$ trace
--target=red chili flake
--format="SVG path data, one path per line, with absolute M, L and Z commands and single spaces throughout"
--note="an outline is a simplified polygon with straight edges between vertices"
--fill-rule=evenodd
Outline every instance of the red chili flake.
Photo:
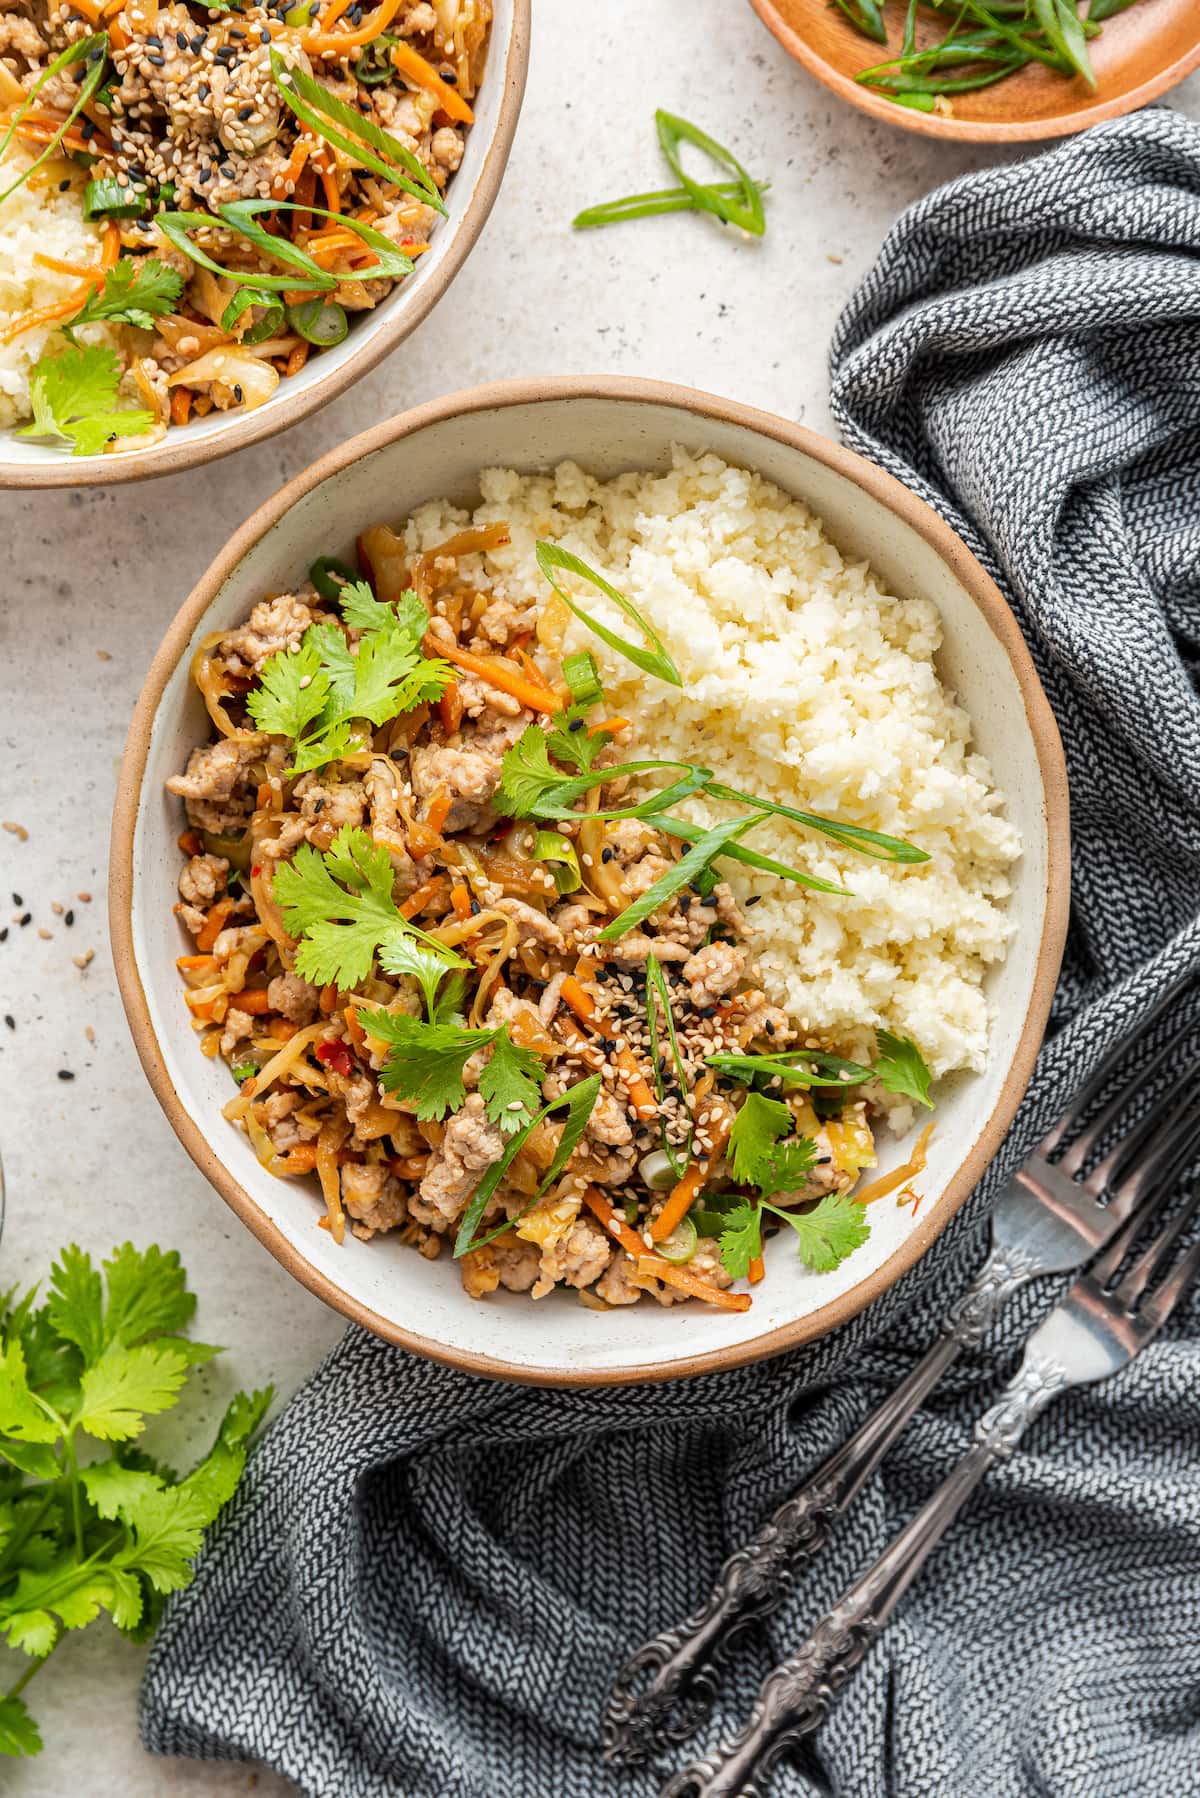
M 261 871 L 260 865 L 253 865 L 251 869 L 251 877 L 257 877 Z
M 353 1072 L 353 1061 L 349 1050 L 345 1042 L 339 1039 L 327 1039 L 316 1044 L 314 1052 L 318 1061 L 329 1067 L 344 1078 L 349 1078 Z

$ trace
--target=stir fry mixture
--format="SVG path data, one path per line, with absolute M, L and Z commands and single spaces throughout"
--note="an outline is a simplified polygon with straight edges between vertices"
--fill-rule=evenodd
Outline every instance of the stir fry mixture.
M 224 1110 L 274 1175 L 318 1179 L 332 1237 L 396 1232 L 431 1260 L 450 1247 L 470 1295 L 575 1288 L 591 1307 L 694 1299 L 741 1311 L 763 1273 L 763 1237 L 786 1234 L 812 1269 L 831 1270 L 868 1237 L 868 1202 L 920 1170 L 927 1131 L 906 1166 L 855 1195 L 861 1172 L 875 1163 L 871 1108 L 887 1091 L 928 1105 L 929 1074 L 912 1042 L 880 1030 L 873 1065 L 850 1062 L 767 999 L 743 941 L 746 915 L 725 875 L 749 872 L 838 891 L 755 853 L 746 838 L 774 804 L 715 786 L 706 769 L 657 760 L 638 740 L 638 719 L 610 716 L 592 654 L 561 652 L 572 611 L 655 680 L 680 681 L 671 653 L 630 602 L 578 559 L 550 543 L 537 544 L 545 590 L 518 601 L 474 591 L 459 563 L 506 543 L 505 525 L 468 529 L 424 555 L 382 525 L 358 539 L 356 568 L 322 557 L 301 590 L 264 597 L 242 627 L 205 638 L 192 668 L 214 730 L 167 786 L 186 806 L 177 914 L 194 941 L 178 963 L 202 1053 L 228 1062 L 238 1089 Z M 790 809 L 783 814 L 881 860 L 927 860 L 917 846 Z M 600 590 L 639 633 L 629 641 L 582 610 L 580 583 Z M 728 819 L 707 831 L 686 821 L 688 794 L 725 799 Z
M 460 164 L 486 49 L 491 0 L 264 0 L 19 0 L 0 12 L 0 225 L 5 205 L 30 208 L 30 190 L 77 195 L 83 219 L 100 228 L 98 258 L 77 262 L 34 254 L 37 268 L 79 278 L 66 297 L 0 321 L 0 346 L 54 325 L 48 349 L 29 373 L 29 436 L 46 437 L 83 454 L 143 446 L 210 410 L 256 409 L 314 353 L 345 338 L 350 314 L 374 308 L 427 250 L 448 183 Z

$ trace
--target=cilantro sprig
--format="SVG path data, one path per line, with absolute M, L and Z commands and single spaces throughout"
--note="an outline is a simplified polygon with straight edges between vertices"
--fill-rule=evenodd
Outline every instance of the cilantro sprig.
M 69 337 L 78 326 L 103 321 L 127 323 L 145 329 L 152 329 L 156 318 L 171 312 L 182 291 L 182 277 L 155 257 L 122 257 L 106 273 L 102 286 L 92 292 L 80 311 L 62 328 Z
M 333 621 L 309 626 L 296 650 L 277 652 L 264 663 L 258 685 L 247 694 L 247 709 L 260 730 L 294 739 L 292 774 L 315 770 L 349 753 L 354 743 L 354 723 L 361 721 L 377 727 L 422 703 L 437 700 L 454 677 L 454 670 L 441 658 L 425 658 L 420 647 L 429 617 L 417 594 L 406 590 L 394 607 L 378 601 L 365 581 L 344 584 L 338 597 L 346 625 L 361 633 L 354 648 Z
M 868 1066 L 823 1051 L 803 1050 L 781 1050 L 769 1055 L 721 1052 L 707 1058 L 707 1065 L 747 1085 L 759 1078 L 801 1088 L 846 1090 L 875 1078 L 886 1090 L 933 1108 L 929 1094 L 933 1076 L 914 1041 L 879 1028 L 876 1033 L 878 1055 L 874 1066 Z
M 422 945 L 448 969 L 466 966 L 458 955 L 402 916 L 392 896 L 394 874 L 388 853 L 363 830 L 346 824 L 323 854 L 307 843 L 299 845 L 292 860 L 279 863 L 272 888 L 289 932 L 299 940 L 295 970 L 315 985 L 334 984 L 347 992 L 367 980 L 377 950 L 402 961 L 409 952 L 397 946 L 407 938 Z M 397 965 L 391 971 L 412 974 L 422 983 L 413 966 Z
M 378 1011 L 362 1013 L 364 1027 L 371 1036 L 391 1046 L 380 1077 L 385 1090 L 409 1102 L 420 1120 L 440 1119 L 462 1107 L 465 1097 L 464 1067 L 473 1054 L 490 1047 L 492 1053 L 479 1074 L 478 1087 L 489 1120 L 506 1135 L 528 1126 L 541 1100 L 540 1083 L 545 1067 L 535 1052 L 514 1043 L 505 1025 L 490 1029 L 474 1029 L 444 1021 L 423 1021 L 406 1014 Z
M 147 410 L 117 410 L 117 395 L 122 371 L 116 351 L 103 346 L 69 345 L 56 355 L 44 357 L 31 369 L 29 386 L 33 420 L 16 434 L 27 437 L 55 437 L 71 443 L 74 455 L 98 455 L 117 437 L 141 435 L 155 425 L 154 415 Z
M 271 1390 L 238 1394 L 227 1409 L 209 1452 L 182 1478 L 134 1447 L 149 1419 L 174 1405 L 191 1369 L 220 1351 L 183 1336 L 196 1305 L 177 1254 L 124 1244 L 98 1270 L 85 1252 L 68 1246 L 52 1268 L 47 1296 L 39 1305 L 37 1289 L 0 1298 L 0 1636 L 30 1663 L 0 1698 L 0 1754 L 18 1757 L 40 1753 L 42 1737 L 21 1693 L 69 1630 L 82 1629 L 106 1612 L 122 1634 L 144 1641 L 157 1625 L 165 1595 L 186 1585 L 204 1533 L 236 1489 L 248 1451 L 273 1396 Z
M 870 1236 L 865 1207 L 849 1194 L 830 1192 L 811 1211 L 795 1212 L 771 1203 L 774 1194 L 796 1190 L 815 1165 L 817 1147 L 811 1138 L 790 1136 L 795 1120 L 786 1103 L 750 1091 L 737 1113 L 729 1137 L 728 1154 L 734 1175 L 740 1184 L 758 1187 L 758 1199 L 740 1201 L 713 1220 L 721 1224 L 719 1243 L 722 1262 L 733 1277 L 745 1277 L 751 1261 L 762 1253 L 762 1213 L 766 1211 L 786 1222 L 797 1235 L 800 1257 L 816 1271 L 830 1271 Z

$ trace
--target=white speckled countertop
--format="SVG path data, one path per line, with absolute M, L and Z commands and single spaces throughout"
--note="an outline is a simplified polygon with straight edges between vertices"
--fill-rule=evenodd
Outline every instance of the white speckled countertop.
M 214 1196 L 179 1146 L 145 1084 L 127 1033 L 107 949 L 103 912 L 110 806 L 128 716 L 150 657 L 177 605 L 235 526 L 264 498 L 323 451 L 379 419 L 432 396 L 496 377 L 598 371 L 658 376 L 728 394 L 828 430 L 824 352 L 836 316 L 899 210 L 941 181 L 997 157 L 879 127 L 836 101 L 791 63 L 741 0 L 541 0 L 526 104 L 504 188 L 480 243 L 439 309 L 394 356 L 327 411 L 263 445 L 194 473 L 126 488 L 0 497 L 0 535 L 7 561 L 0 611 L 0 817 L 25 823 L 29 841 L 0 834 L 0 927 L 19 906 L 34 918 L 0 945 L 0 1006 L 17 1028 L 0 1027 L 0 1142 L 8 1173 L 8 1212 L 0 1260 L 0 1286 L 43 1276 L 55 1249 L 71 1238 L 100 1253 L 126 1238 L 179 1248 L 201 1299 L 197 1334 L 228 1345 L 228 1355 L 197 1377 L 187 1416 L 205 1430 L 235 1385 L 272 1381 L 289 1393 L 339 1335 L 342 1322 L 287 1277 Z M 39 1761 L 4 1764 L 3 1789 L 19 1798 L 153 1798 L 256 1790 L 264 1798 L 292 1790 L 267 1772 L 150 1760 L 138 1746 L 134 1703 L 144 1655 L 101 1624 L 64 1644 L 28 1693 L 48 1745 Z M 772 181 L 767 238 L 758 246 L 727 239 L 703 220 L 684 215 L 574 238 L 568 220 L 582 204 L 661 184 L 651 116 L 659 103 L 696 119 Z M 1172 103 L 1200 118 L 1200 76 L 1175 94 Z M 51 910 L 54 901 L 75 907 L 71 929 Z M 71 958 L 91 947 L 96 960 L 82 973 Z

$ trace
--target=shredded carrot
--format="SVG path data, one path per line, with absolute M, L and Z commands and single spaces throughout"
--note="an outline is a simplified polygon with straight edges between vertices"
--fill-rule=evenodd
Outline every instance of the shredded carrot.
M 629 727 L 629 720 L 619 716 L 604 720 L 589 726 L 586 733 L 589 737 L 602 732 L 614 733 Z
M 313 28 L 326 33 L 332 26 L 349 8 L 352 0 L 331 0 L 329 4 L 322 10 Z
M 322 988 L 319 999 L 319 1009 L 323 1015 L 328 1016 L 337 1008 L 338 989 L 333 983 Z
M 99 24 L 102 16 L 101 8 L 91 0 L 69 0 L 70 8 L 89 20 L 94 25 Z
M 213 1015 L 214 1000 L 210 997 L 204 997 L 194 991 L 184 991 L 184 997 L 185 1003 L 189 1009 L 198 1018 L 208 1021 L 212 1019 Z
M 470 892 L 464 884 L 457 884 L 451 889 L 450 902 L 456 916 L 459 920 L 465 920 L 471 916 Z
M 654 1241 L 661 1241 L 669 1235 L 687 1214 L 703 1186 L 706 1170 L 703 1164 L 692 1161 L 681 1178 L 672 1190 L 658 1215 L 649 1226 L 649 1232 Z
M 268 999 L 266 988 L 252 988 L 230 995 L 230 1006 L 253 1016 L 260 1016 L 269 1013 L 271 1009 Z
M 115 266 L 119 258 L 120 252 L 120 233 L 119 228 L 115 221 L 109 221 L 105 228 L 100 261 L 101 268 L 109 269 Z
M 194 971 L 201 968 L 215 968 L 217 964 L 215 958 L 210 954 L 197 954 L 177 958 L 175 964 L 178 969 Z
M 330 212 L 339 213 L 341 209 L 341 195 L 333 171 L 323 168 L 320 172 L 320 178 L 327 208 Z
M 8 343 L 26 331 L 71 315 L 79 309 L 90 290 L 90 283 L 81 294 L 77 292 L 66 300 L 19 315 L 12 322 L 0 335 L 0 344 Z
M 274 1156 L 272 1172 L 286 1176 L 297 1176 L 309 1174 L 315 1170 L 317 1158 L 316 1144 L 306 1143 L 299 1143 L 284 1153 Z
M 934 1127 L 932 1120 L 921 1133 L 907 1162 L 854 1194 L 855 1199 L 861 1204 L 868 1204 L 906 1184 L 909 1180 L 924 1170 L 926 1163 L 928 1146 Z
M 272 181 L 272 197 L 278 199 L 288 198 L 289 184 L 294 192 L 312 148 L 312 139 L 302 135 L 298 139 L 292 150 L 287 165 Z
M 756 1284 L 762 1281 L 765 1272 L 763 1256 L 753 1256 L 749 1262 L 748 1276 L 750 1284 Z
M 412 919 L 437 895 L 444 885 L 445 877 L 438 875 L 416 889 L 411 896 L 398 907 L 400 914 L 407 919 Z
M 639 1118 L 644 1120 L 656 1116 L 657 1103 L 636 1055 L 627 1047 L 611 1051 L 610 1059 L 617 1072 Z M 591 996 L 573 974 L 564 979 L 560 992 L 563 1000 L 574 1014 L 600 1035 L 610 1037 L 615 1033 L 596 1017 L 596 1006 Z
M 121 25 L 118 19 L 114 17 L 108 28 L 108 33 L 111 46 L 115 49 L 127 48 L 132 40 Z
M 310 346 L 307 341 L 302 340 L 289 352 L 283 372 L 290 377 L 298 374 L 306 364 L 310 350 Z
M 84 265 L 35 252 L 33 258 L 35 263 L 54 271 L 73 275 L 86 281 L 91 285 L 103 281 L 104 271 L 99 265 Z
M 443 829 L 453 804 L 452 796 L 441 787 L 431 800 L 425 817 L 422 821 L 430 831 L 440 834 Z
M 181 852 L 190 857 L 201 853 L 203 846 L 202 840 L 198 832 L 189 829 L 181 834 L 177 840 L 177 845 Z
M 186 424 L 190 415 L 193 398 L 192 390 L 182 385 L 172 389 L 170 408 L 171 423 L 180 426 Z
M 268 1032 L 271 1037 L 281 1042 L 286 1042 L 295 1034 L 299 1026 L 281 1016 L 272 1019 L 268 1027 Z
M 567 975 L 560 989 L 561 998 L 584 1023 L 591 1023 L 595 1021 L 596 1007 L 593 998 L 573 975 Z
M 452 735 L 458 730 L 462 720 L 464 707 L 457 683 L 453 682 L 443 692 L 438 703 L 440 721 L 447 735 Z
M 87 140 L 73 125 L 59 140 L 61 148 L 65 150 L 96 155 L 111 154 L 111 145 L 105 140 L 97 137 Z M 27 142 L 45 145 L 52 142 L 61 128 L 60 124 L 45 124 L 26 119 L 14 127 L 15 135 Z
M 409 44 L 402 42 L 392 47 L 391 60 L 398 71 L 418 86 L 436 97 L 441 108 L 452 120 L 466 124 L 472 123 L 474 116 L 471 108 L 457 91 L 444 82 L 430 63 Z
M 677 1266 L 649 1253 L 643 1240 L 612 1207 L 596 1187 L 589 1185 L 583 1192 L 583 1201 L 635 1263 L 638 1271 L 674 1286 L 720 1308 L 738 1312 L 750 1309 L 751 1299 L 748 1293 L 733 1293 L 716 1287 L 690 1273 L 685 1266 Z
M 217 902 L 212 906 L 206 915 L 206 921 L 196 939 L 196 946 L 198 950 L 206 952 L 211 950 L 225 925 L 226 920 L 234 909 L 234 900 L 228 898 Z
M 366 1034 L 358 1019 L 355 1007 L 351 1004 L 345 1007 L 343 1013 L 349 1035 L 356 1051 L 360 1054 L 364 1052 L 366 1044 Z
M 518 699 L 530 710 L 551 714 L 561 709 L 561 699 L 544 683 L 535 683 L 494 657 L 476 655 L 458 646 L 432 636 L 425 639 L 425 653 L 430 656 L 440 656 Z
M 381 5 L 356 29 L 347 33 L 326 33 L 319 28 L 301 34 L 300 43 L 309 54 L 339 57 L 346 51 L 360 48 L 370 43 L 382 33 L 400 7 L 401 0 L 381 0 Z

